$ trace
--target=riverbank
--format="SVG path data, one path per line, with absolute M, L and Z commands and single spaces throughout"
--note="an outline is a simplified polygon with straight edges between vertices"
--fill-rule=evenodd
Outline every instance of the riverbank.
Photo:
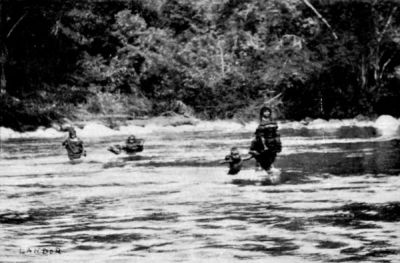
M 63 123 L 54 123 L 51 128 L 40 127 L 34 131 L 24 132 L 19 132 L 8 128 L 0 127 L 0 136 L 1 140 L 17 139 L 24 138 L 61 138 L 66 136 L 66 131 L 68 127 L 73 127 L 77 130 L 78 136 L 85 138 L 115 136 L 122 136 L 130 134 L 143 135 L 162 132 L 209 131 L 244 132 L 253 132 L 257 126 L 257 120 L 244 121 L 235 119 L 223 120 L 202 120 L 194 117 L 182 115 L 172 115 L 147 118 L 123 119 L 114 119 L 111 126 L 109 118 L 94 118 L 90 120 L 85 120 L 73 121 L 65 119 Z M 339 138 L 362 138 L 377 137 L 381 136 L 386 138 L 395 137 L 400 135 L 400 120 L 388 115 L 383 115 L 375 119 L 345 119 L 341 120 L 335 119 L 328 120 L 318 119 L 309 119 L 301 121 L 278 121 L 281 136 L 318 136 L 327 137 L 331 136 Z

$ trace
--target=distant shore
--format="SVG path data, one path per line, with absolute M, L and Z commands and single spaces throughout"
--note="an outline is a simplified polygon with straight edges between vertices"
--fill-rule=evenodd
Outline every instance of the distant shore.
M 167 126 L 171 126 L 175 127 L 185 125 L 194 125 L 198 124 L 201 120 L 193 116 L 174 114 L 163 116 L 153 116 L 151 117 L 147 116 L 139 117 L 119 116 L 103 115 L 93 116 L 90 118 L 85 118 L 77 120 L 73 120 L 63 119 L 63 122 L 59 123 L 54 123 L 52 127 L 62 132 L 65 128 L 70 126 L 82 128 L 88 123 L 98 123 L 103 125 L 112 129 L 117 129 L 122 126 L 132 126 L 144 127 L 148 125 Z
M 96 137 L 121 136 L 132 134 L 143 136 L 155 132 L 179 132 L 208 131 L 231 132 L 254 132 L 258 124 L 257 118 L 252 120 L 230 119 L 205 120 L 191 116 L 179 115 L 166 116 L 135 118 L 129 118 L 109 119 L 110 116 L 98 116 L 97 118 L 73 120 L 64 119 L 63 122 L 54 123 L 51 127 L 40 126 L 33 130 L 19 131 L 4 127 L 0 127 L 0 136 L 1 140 L 28 138 L 57 138 L 64 137 L 68 127 L 74 127 L 79 135 L 85 138 Z M 387 115 L 383 115 L 373 119 L 362 119 L 358 118 L 346 119 L 332 119 L 328 120 L 320 119 L 313 119 L 309 118 L 301 121 L 293 121 L 279 120 L 278 123 L 280 135 L 284 137 L 289 136 L 311 137 L 309 136 L 331 136 L 341 138 L 368 138 L 375 137 L 394 138 L 400 136 L 400 119 Z
M 143 116 L 135 117 L 124 115 L 93 115 L 79 118 L 72 120 L 65 118 L 57 122 L 54 122 L 51 127 L 58 131 L 64 131 L 69 127 L 84 128 L 87 124 L 94 123 L 101 125 L 114 130 L 117 130 L 121 127 L 128 126 L 145 127 L 151 125 L 161 127 L 177 127 L 186 125 L 191 126 L 197 125 L 201 122 L 226 121 L 243 125 L 253 122 L 257 122 L 257 118 L 243 120 L 239 118 L 226 119 L 206 120 L 194 116 L 183 114 L 170 113 L 159 116 Z M 282 124 L 289 123 L 295 123 L 304 127 L 317 125 L 318 126 L 331 126 L 332 122 L 340 122 L 345 121 L 347 126 L 348 124 L 353 122 L 364 123 L 373 123 L 382 117 L 368 117 L 361 115 L 348 119 L 335 119 L 307 118 L 298 121 L 281 119 L 277 120 Z M 387 116 L 395 121 L 397 119 L 388 115 L 382 115 Z

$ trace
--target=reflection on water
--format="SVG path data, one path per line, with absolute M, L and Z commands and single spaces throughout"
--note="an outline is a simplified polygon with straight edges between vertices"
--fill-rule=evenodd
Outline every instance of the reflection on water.
M 232 145 L 238 146 L 242 153 L 246 153 L 251 137 L 248 133 L 231 134 L 192 133 L 154 134 L 146 139 L 146 150 L 138 156 L 116 156 L 106 150 L 107 146 L 123 139 L 118 137 L 87 142 L 88 156 L 82 163 L 71 165 L 57 140 L 15 140 L 4 143 L 0 168 L 0 226 L 0 262 L 7 262 L 64 262 L 137 262 L 232 262 L 236 261 L 263 262 L 400 262 L 400 204 L 399 200 L 400 140 L 382 141 L 374 137 L 361 136 L 350 139 L 310 137 L 282 137 L 284 148 L 276 163 L 282 170 L 282 180 L 280 185 L 264 186 L 258 182 L 235 182 L 235 177 L 226 175 L 227 168 L 218 163 L 228 152 Z M 25 252 L 30 248 L 60 248 L 60 253 L 42 255 Z M 251 173 L 255 166 L 253 160 L 245 163 L 244 172 Z

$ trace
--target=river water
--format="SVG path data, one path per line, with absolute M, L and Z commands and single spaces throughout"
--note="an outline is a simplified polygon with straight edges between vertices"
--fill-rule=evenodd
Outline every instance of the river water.
M 3 140 L 0 165 L 0 262 L 400 262 L 400 139 L 385 139 L 375 134 L 356 136 L 348 132 L 327 135 L 319 133 L 282 131 L 283 150 L 274 165 L 282 170 L 281 183 L 277 185 L 264 185 L 256 181 L 237 180 L 226 174 L 227 167 L 219 163 L 234 145 L 245 155 L 253 134 L 248 130 L 170 131 L 154 132 L 141 135 L 145 140 L 145 151 L 133 157 L 116 156 L 106 150 L 107 146 L 124 141 L 126 135 L 84 138 L 88 155 L 81 163 L 71 164 L 61 146 L 62 138 L 38 139 L 23 138 Z M 252 173 L 256 164 L 248 160 L 243 172 Z

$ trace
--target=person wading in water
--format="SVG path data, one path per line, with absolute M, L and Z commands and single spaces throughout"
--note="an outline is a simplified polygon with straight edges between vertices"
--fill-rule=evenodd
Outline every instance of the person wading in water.
M 75 129 L 71 127 L 71 128 L 68 129 L 69 135 L 69 137 L 61 144 L 66 148 L 68 156 L 71 161 L 76 159 L 80 159 L 82 155 L 86 157 L 86 152 L 84 149 L 83 142 L 77 137 Z
M 249 154 L 254 158 L 255 158 L 257 162 L 264 170 L 269 171 L 276 158 L 277 154 L 281 151 L 282 147 L 280 139 L 280 136 L 277 131 L 278 127 L 277 123 L 272 118 L 272 112 L 270 108 L 263 106 L 260 111 L 260 122 L 255 132 L 255 137 L 251 143 Z
M 135 154 L 135 153 L 143 151 L 144 147 L 144 141 L 145 140 L 136 138 L 134 135 L 130 135 L 127 139 L 125 145 L 117 145 L 111 146 L 107 149 L 111 152 L 115 154 L 119 154 L 123 151 L 128 154 Z
M 229 165 L 229 169 L 228 174 L 230 175 L 234 175 L 239 173 L 242 168 L 242 159 L 237 147 L 232 147 L 231 149 L 231 153 L 225 157 L 225 161 L 220 162 L 223 163 L 228 163 Z

